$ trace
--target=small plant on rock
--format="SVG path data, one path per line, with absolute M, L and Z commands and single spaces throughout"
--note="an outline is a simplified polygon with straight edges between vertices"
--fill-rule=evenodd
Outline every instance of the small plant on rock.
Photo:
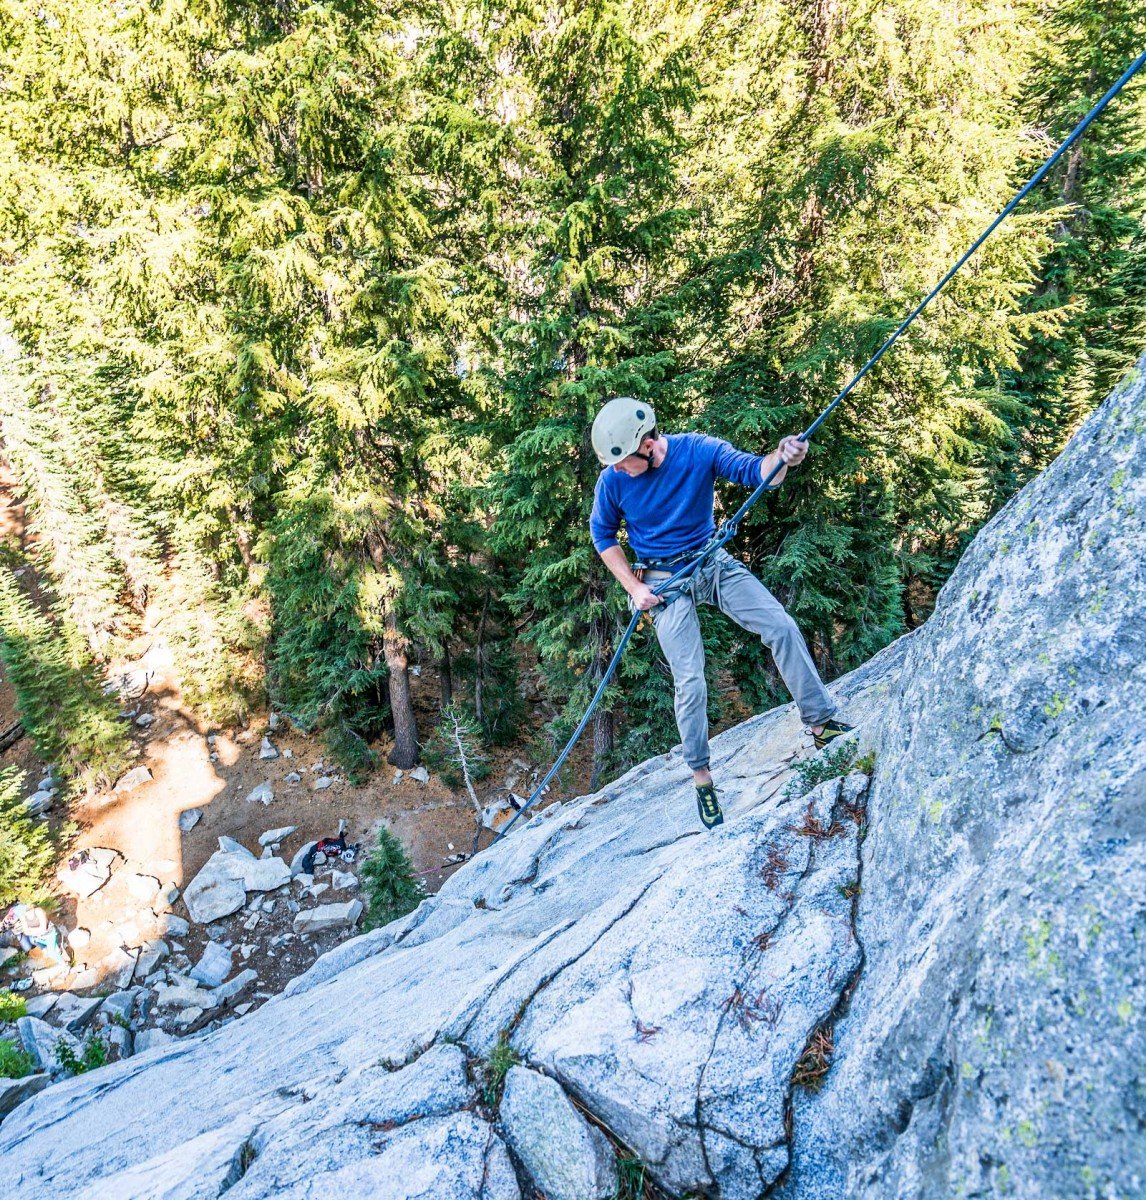
M 508 1033 L 504 1031 L 499 1035 L 497 1042 L 483 1068 L 484 1083 L 483 1098 L 486 1104 L 493 1109 L 499 1103 L 506 1077 L 511 1067 L 520 1062 L 520 1057 L 511 1045 Z
M 15 994 L 8 990 L 0 990 L 0 1023 L 8 1023 L 13 1022 L 26 1015 L 26 1003 L 23 997 Z
M 646 1167 L 639 1159 L 620 1153 L 617 1158 L 618 1184 L 615 1200 L 646 1200 Z
M 80 1074 L 106 1065 L 109 1060 L 109 1046 L 98 1035 L 92 1034 L 83 1044 L 79 1055 L 67 1044 L 61 1040 L 56 1047 L 56 1057 L 59 1064 L 64 1070 L 74 1075 Z
M 794 777 L 786 785 L 784 796 L 786 800 L 798 799 L 822 782 L 846 775 L 856 762 L 857 745 L 853 738 L 847 738 L 842 745 L 830 746 L 819 753 L 793 764 Z
M 14 1043 L 5 1039 L 0 1039 L 0 1078 L 7 1079 L 16 1079 L 24 1077 L 32 1072 L 34 1064 L 31 1056 L 18 1048 Z

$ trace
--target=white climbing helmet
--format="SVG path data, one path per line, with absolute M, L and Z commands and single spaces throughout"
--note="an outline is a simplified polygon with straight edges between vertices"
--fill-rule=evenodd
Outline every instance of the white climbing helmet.
M 637 452 L 643 437 L 656 428 L 656 418 L 652 406 L 646 402 L 629 397 L 618 397 L 607 402 L 597 415 L 593 423 L 591 436 L 593 448 L 603 466 L 610 466 Z

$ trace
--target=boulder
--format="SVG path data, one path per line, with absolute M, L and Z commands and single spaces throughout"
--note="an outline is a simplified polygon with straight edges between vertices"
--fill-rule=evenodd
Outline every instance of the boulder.
M 419 765 L 411 769 L 408 773 L 410 778 L 421 784 L 425 784 L 429 782 L 429 771 L 423 766 Z
M 232 951 L 216 942 L 208 942 L 200 959 L 190 972 L 192 978 L 210 988 L 218 987 L 232 970 Z
M 138 1055 L 155 1048 L 173 1043 L 177 1040 L 173 1035 L 159 1028 L 151 1028 L 138 1031 L 134 1034 L 134 1053 Z
M 257 859 L 246 850 L 241 853 L 221 849 L 211 857 L 188 887 L 183 896 L 193 919 L 201 923 L 216 921 L 243 907 L 247 891 L 271 891 L 290 882 L 290 869 L 281 858 Z
M 134 1050 L 134 1039 L 132 1030 L 118 1024 L 110 1024 L 103 1032 L 101 1036 L 104 1041 L 114 1052 L 114 1057 L 121 1060 L 131 1056 Z
M 269 805 L 274 799 L 273 789 L 270 781 L 265 781 L 249 792 L 246 798 L 248 802 L 259 802 L 265 805 Z
M 74 852 L 57 871 L 57 877 L 64 888 L 81 898 L 88 898 L 105 885 L 122 859 L 117 851 L 94 848 Z
M 47 790 L 38 790 L 24 801 L 29 815 L 33 817 L 41 817 L 53 808 L 59 789 L 51 788 Z
M 509 1145 L 547 1200 L 609 1200 L 616 1195 L 619 1184 L 615 1155 L 607 1138 L 580 1115 L 557 1082 L 535 1071 L 515 1065 L 507 1074 L 500 1109 L 501 1122 Z
M 336 781 L 335 777 L 327 776 L 322 776 L 314 781 L 314 790 L 325 790 L 332 786 Z
M 290 834 L 296 831 L 297 826 L 287 826 L 266 831 L 260 835 L 259 844 L 264 847 L 283 842 Z
M 347 902 L 323 905 L 297 913 L 293 919 L 293 926 L 296 932 L 312 934 L 323 930 L 349 928 L 356 923 L 363 909 L 362 901 L 356 899 Z
M 214 854 L 185 889 L 183 898 L 192 920 L 202 924 L 216 921 L 242 908 L 246 898 L 246 892 L 240 872 L 236 871 L 234 861 L 238 856 L 219 851 Z
M 290 863 L 290 872 L 292 877 L 299 875 L 303 870 L 303 864 L 304 860 L 309 853 L 317 844 L 317 839 L 306 843 L 297 850 Z
M 0 1119 L 4 1118 L 21 1103 L 44 1089 L 51 1081 L 50 1075 L 44 1071 L 17 1079 L 8 1079 L 0 1078 Z
M 136 899 L 145 903 L 150 901 L 158 892 L 160 888 L 160 881 L 152 876 L 134 873 L 125 876 L 129 893 Z
M 219 850 L 228 853 L 233 853 L 239 855 L 244 855 L 251 858 L 256 856 L 241 843 L 235 839 L 228 836 L 224 835 L 218 837 L 218 842 Z
M 158 931 L 162 936 L 182 937 L 188 934 L 190 927 L 186 920 L 173 914 L 168 913 L 159 916 L 157 923 Z
M 133 768 L 124 774 L 116 783 L 113 790 L 117 792 L 128 792 L 153 779 L 152 774 L 146 766 L 141 765 Z
M 82 927 L 78 927 L 68 932 L 66 936 L 66 940 L 71 949 L 77 951 L 84 949 L 90 943 L 91 937 L 91 932 L 87 929 Z
M 60 994 L 52 992 L 45 992 L 38 995 L 26 997 L 25 1008 L 26 1015 L 42 1018 L 56 1005 L 60 998 Z
M 247 968 L 240 972 L 230 980 L 217 986 L 214 990 L 214 1004 L 221 1006 L 230 1002 L 246 994 L 258 981 L 257 973 L 252 969 Z
M 269 737 L 264 736 L 261 743 L 260 750 L 260 760 L 273 760 L 279 757 L 279 750 L 274 746 Z
M 196 1007 L 203 1009 L 214 1007 L 213 998 L 211 990 L 194 986 L 161 984 L 155 988 L 155 1005 L 162 1009 L 185 1009 L 189 1007 Z
M 198 824 L 202 817 L 202 808 L 191 808 L 181 812 L 178 819 L 178 823 L 180 831 L 185 833 L 189 832 Z
M 141 989 L 133 988 L 128 990 L 116 992 L 104 998 L 102 1005 L 101 1012 L 111 1018 L 130 1024 L 136 999 Z
M 62 993 L 50 1010 L 51 1023 L 72 1033 L 77 1034 L 87 1027 L 100 1009 L 103 1002 L 101 997 L 83 997 L 70 993 Z
M 134 977 L 137 981 L 142 982 L 150 976 L 168 956 L 170 952 L 168 944 L 164 940 L 157 939 L 148 942 L 140 951 L 135 970 Z
M 121 990 L 130 986 L 135 972 L 140 951 L 134 948 L 128 949 L 118 947 L 93 965 L 99 974 L 101 981 Z
M 332 872 L 331 879 L 331 886 L 336 890 L 346 890 L 358 886 L 358 877 L 352 873 L 348 872 L 343 872 L 336 869 Z
M 78 1039 L 65 1030 L 54 1028 L 45 1021 L 35 1017 L 26 1016 L 18 1019 L 15 1024 L 25 1051 L 31 1058 L 36 1069 L 52 1076 L 62 1073 L 64 1068 L 59 1063 L 57 1052 L 60 1045 L 65 1045 L 77 1055 L 82 1054 L 82 1046 Z
M 286 862 L 277 856 L 266 859 L 256 859 L 252 858 L 241 864 L 241 878 L 246 891 L 270 891 L 288 884 L 291 878 L 290 869 Z

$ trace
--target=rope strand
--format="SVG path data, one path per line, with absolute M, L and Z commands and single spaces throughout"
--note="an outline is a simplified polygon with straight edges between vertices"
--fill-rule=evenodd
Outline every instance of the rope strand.
M 1128 67 L 1061 144 L 923 299 L 916 306 L 805 431 L 797 436 L 805 443 L 879 361 L 999 225 L 1038 184 L 1146 62 L 1145 50 Z M 505 836 L 516 822 L 540 797 L 574 748 L 603 695 L 635 630 L 641 614 L 639 609 L 633 615 L 583 717 L 559 757 L 499 836 Z M 734 537 L 743 518 L 767 490 L 784 464 L 779 462 L 730 519 L 724 522 L 698 556 L 651 590 L 661 596 L 679 582 L 690 577 L 709 558 Z

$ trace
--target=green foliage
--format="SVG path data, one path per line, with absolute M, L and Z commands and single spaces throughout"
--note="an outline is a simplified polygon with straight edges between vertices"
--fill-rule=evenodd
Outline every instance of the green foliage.
M 619 1154 L 617 1159 L 618 1185 L 615 1200 L 646 1200 L 647 1168 L 639 1159 L 625 1154 Z
M 17 1048 L 14 1043 L 6 1039 L 0 1039 L 0 1079 L 18 1079 L 32 1073 L 34 1066 L 32 1056 Z
M 494 1109 L 500 1102 L 506 1076 L 511 1068 L 520 1062 L 520 1057 L 512 1046 L 507 1031 L 502 1031 L 499 1035 L 496 1043 L 482 1069 L 483 1083 L 482 1095 L 485 1104 Z
M 26 1003 L 24 997 L 7 990 L 0 990 L 0 1024 L 14 1022 L 26 1014 Z
M 452 705 L 443 710 L 440 721 L 422 752 L 422 761 L 429 769 L 437 771 L 450 788 L 464 787 L 467 776 L 472 784 L 489 777 L 491 770 L 490 762 L 482 747 L 481 730 L 472 712 L 459 705 Z
M 793 777 L 785 787 L 785 800 L 798 799 L 822 782 L 845 775 L 856 765 L 857 745 L 855 738 L 850 737 L 843 740 L 843 744 L 831 745 L 811 756 L 793 763 Z
M 57 610 L 54 621 L 43 615 L 25 594 L 11 571 L 0 571 L 0 656 L 16 694 L 21 720 L 42 761 L 56 763 L 64 777 L 82 786 L 111 782 L 130 761 L 131 753 L 126 733 L 110 700 L 102 694 L 99 678 L 67 613 Z
M 109 1060 L 109 1046 L 99 1035 L 92 1033 L 84 1040 L 79 1055 L 61 1039 L 56 1046 L 56 1058 L 59 1065 L 63 1070 L 75 1076 L 105 1066 Z
M 406 675 L 413 660 L 448 669 L 487 746 L 531 737 L 516 680 L 539 667 L 554 744 L 574 725 L 600 678 L 628 614 L 586 535 L 597 466 L 586 436 L 597 405 L 615 393 L 650 398 L 665 430 L 703 429 L 755 451 L 806 425 L 1136 53 L 1146 32 L 1144 0 L 976 0 L 956 12 L 942 0 L 858 4 L 528 3 L 150 5 L 109 16 L 89 0 L 13 0 L 0 8 L 0 432 L 29 514 L 31 563 L 51 600 L 32 630 L 11 586 L 0 595 L 8 657 L 38 749 L 83 783 L 109 775 L 116 741 L 91 691 L 92 670 L 147 624 L 172 650 L 184 697 L 213 723 L 241 718 L 269 694 L 358 776 L 376 762 L 378 738 L 423 742 Z M 1139 351 L 1146 331 L 1146 83 L 1135 82 L 1017 217 L 1012 217 L 815 439 L 808 462 L 746 520 L 735 549 L 793 613 L 826 677 L 851 668 L 925 617 L 968 538 L 1058 447 Z M 592 729 L 594 782 L 676 741 L 667 673 L 649 628 L 642 629 Z M 713 721 L 786 697 L 767 650 L 726 620 L 705 620 Z M 721 487 L 722 513 L 744 495 Z
M 424 896 L 424 891 L 414 872 L 413 866 L 400 840 L 386 828 L 380 828 L 376 846 L 366 857 L 359 873 L 366 904 L 363 929 L 368 930 L 381 927 L 414 910 Z
M 1146 88 L 1140 78 L 1132 81 L 1101 118 L 1058 164 L 1036 200 L 1053 218 L 1053 245 L 1040 263 L 1038 283 L 1023 305 L 1034 319 L 1014 365 L 1003 374 L 1009 442 L 991 465 L 998 505 L 1051 461 L 1087 413 L 1109 393 L 1146 341 L 1146 157 L 1141 149 L 1146 138 Z M 1049 7 L 1046 35 L 1033 56 L 1025 83 L 1025 106 L 1033 121 L 1059 142 L 1117 78 L 1141 48 L 1146 32 L 1146 4 L 1139 0 L 1060 0 Z M 1039 318 L 1048 311 L 1062 315 L 1049 329 Z
M 24 774 L 15 767 L 0 768 L 0 911 L 17 902 L 37 902 L 44 898 L 45 880 L 55 861 L 56 849 L 46 824 L 29 816 L 23 797 Z
M 858 759 L 852 764 L 851 769 L 868 775 L 873 775 L 876 762 L 876 751 L 870 751 Z

